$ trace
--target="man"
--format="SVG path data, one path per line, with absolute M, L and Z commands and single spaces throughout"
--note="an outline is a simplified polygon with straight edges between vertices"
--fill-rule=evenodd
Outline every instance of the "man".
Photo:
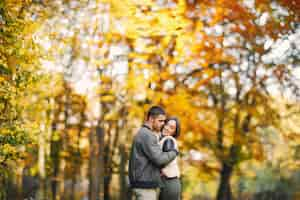
M 159 144 L 159 134 L 163 126 L 166 119 L 166 115 L 164 110 L 158 106 L 154 106 L 149 109 L 147 116 L 146 122 L 144 124 L 139 130 L 137 134 L 134 138 L 131 151 L 129 163 L 129 175 L 130 185 L 135 195 L 137 200 L 157 200 L 159 193 L 159 189 L 162 185 L 160 174 L 160 169 L 166 165 L 173 160 L 174 160 L 178 153 L 174 146 L 170 145 L 167 152 L 163 152 Z

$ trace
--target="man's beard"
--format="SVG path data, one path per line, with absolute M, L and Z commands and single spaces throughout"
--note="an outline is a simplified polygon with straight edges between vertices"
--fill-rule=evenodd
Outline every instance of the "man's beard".
M 163 129 L 157 127 L 153 127 L 153 131 L 158 132 L 159 132 Z

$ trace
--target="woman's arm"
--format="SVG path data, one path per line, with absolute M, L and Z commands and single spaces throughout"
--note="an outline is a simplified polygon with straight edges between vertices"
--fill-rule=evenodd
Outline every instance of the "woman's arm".
M 170 138 L 166 139 L 163 143 L 162 150 L 165 152 L 172 151 L 172 150 L 177 152 L 178 155 L 178 150 L 176 148 L 174 141 L 171 139 Z

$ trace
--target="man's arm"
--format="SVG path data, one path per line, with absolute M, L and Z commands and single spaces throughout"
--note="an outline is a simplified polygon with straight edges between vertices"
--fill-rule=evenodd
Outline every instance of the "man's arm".
M 166 165 L 176 158 L 177 154 L 178 154 L 175 148 L 167 152 L 163 152 L 156 138 L 145 134 L 146 136 L 142 142 L 142 149 L 143 151 L 149 159 L 150 160 L 156 165 L 159 167 L 162 167 Z

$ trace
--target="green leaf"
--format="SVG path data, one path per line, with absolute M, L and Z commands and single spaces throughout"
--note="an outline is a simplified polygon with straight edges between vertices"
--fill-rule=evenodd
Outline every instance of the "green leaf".
M 4 65 L 0 64 L 0 75 L 11 75 L 11 73 L 12 73 L 10 69 L 6 68 Z

